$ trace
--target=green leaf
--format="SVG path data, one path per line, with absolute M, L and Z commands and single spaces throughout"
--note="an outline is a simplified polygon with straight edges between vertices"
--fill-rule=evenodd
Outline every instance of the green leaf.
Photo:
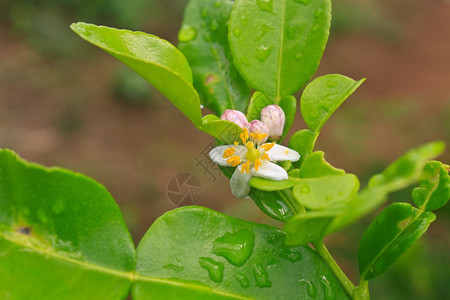
M 140 280 L 133 285 L 132 291 L 134 299 L 287 299 L 306 299 L 310 297 L 324 300 L 327 292 L 332 292 L 330 296 L 336 299 L 348 299 L 344 291 L 334 276 L 319 257 L 308 246 L 286 247 L 283 243 L 285 234 L 276 228 L 244 221 L 225 216 L 206 208 L 196 207 L 183 207 L 167 213 L 155 221 L 138 246 L 136 272 Z
M 435 219 L 435 215 L 431 212 L 423 212 L 406 203 L 394 203 L 381 212 L 373 222 L 369 226 L 361 239 L 358 256 L 359 256 L 359 266 L 362 279 L 367 280 L 371 279 L 379 275 L 385 271 L 418 239 L 425 233 L 428 227 Z
M 250 181 L 251 186 L 260 190 L 265 191 L 276 191 L 290 188 L 296 183 L 296 179 L 290 178 L 286 180 L 274 181 L 276 180 L 271 180 L 259 177 L 253 177 Z
M 254 188 L 252 188 L 249 194 L 251 198 L 255 203 L 265 214 L 274 219 L 283 222 L 285 222 L 294 215 L 292 209 L 286 204 L 286 200 L 284 196 L 281 191 L 271 191 L 273 192 L 264 191 Z
M 379 206 L 386 200 L 388 194 L 406 187 L 419 179 L 422 170 L 427 161 L 436 157 L 443 152 L 445 144 L 442 142 L 432 142 L 410 150 L 404 155 L 394 162 L 380 174 L 375 175 L 370 179 L 368 187 L 364 188 L 361 192 L 348 203 L 348 207 L 343 214 L 334 219 L 328 230 L 329 233 L 339 230 L 349 224 L 354 222 Z
M 201 130 L 207 133 L 226 144 L 233 144 L 234 141 L 239 141 L 239 135 L 242 131 L 242 128 L 238 125 L 232 122 L 226 120 L 222 120 L 213 115 L 206 115 L 203 119 L 203 123 L 201 127 Z
M 201 125 L 201 114 L 199 97 L 196 91 L 192 85 L 192 75 L 191 70 L 186 59 L 181 52 L 168 42 L 155 36 L 139 32 L 134 32 L 126 30 L 120 30 L 103 26 L 98 26 L 79 22 L 71 25 L 71 29 L 84 39 L 115 57 L 135 71 L 152 84 L 160 91 L 184 114 L 199 128 Z
M 359 189 L 359 182 L 357 177 L 352 174 L 343 174 L 345 175 L 328 176 L 316 178 L 303 178 L 297 179 L 297 182 L 293 189 L 293 195 L 302 205 L 310 209 L 319 210 L 349 202 Z
M 320 151 L 316 151 L 308 156 L 307 157 L 301 166 L 299 173 L 299 178 L 315 178 L 327 176 L 333 176 L 346 174 L 344 170 L 335 168 L 325 161 L 324 156 L 324 152 Z
M 316 140 L 317 140 L 318 134 L 315 133 L 308 129 L 302 129 L 304 130 L 297 131 L 291 138 L 289 142 L 289 148 L 297 151 L 300 155 L 300 160 L 293 163 L 295 167 L 300 167 L 301 165 L 311 152 L 313 151 Z
M 312 242 L 323 239 L 326 234 L 326 230 L 329 224 L 333 219 L 340 211 L 336 209 L 335 210 L 319 211 L 315 211 L 306 213 L 298 214 L 289 219 L 286 223 L 283 229 L 287 234 L 286 239 L 286 244 L 291 246 L 296 245 L 305 245 Z
M 300 102 L 300 109 L 305 122 L 312 131 L 319 132 L 325 123 L 334 112 L 366 79 L 355 81 L 345 76 L 337 74 L 331 74 L 316 78 L 316 79 L 309 83 L 303 92 Z
M 185 12 L 182 27 L 179 33 L 179 43 L 178 47 L 188 60 L 193 72 L 193 76 L 194 86 L 199 93 L 204 104 L 218 115 L 220 115 L 227 109 L 236 109 L 241 111 L 245 111 L 250 94 L 250 89 L 240 75 L 233 64 L 228 39 L 228 28 L 227 24 L 231 10 L 233 6 L 233 1 L 227 0 L 209 1 L 211 0 L 190 0 Z
M 444 206 L 448 201 L 450 197 L 450 179 L 448 167 L 446 169 L 441 162 L 435 161 L 430 161 L 424 166 L 423 172 L 419 181 L 420 187 L 415 188 L 412 192 L 412 198 L 414 202 L 420 209 L 429 211 L 438 209 Z
M 231 14 L 229 26 L 229 36 L 231 49 L 236 66 L 251 87 L 266 94 L 280 99 L 284 96 L 293 94 L 303 86 L 317 69 L 328 38 L 331 15 L 331 1 L 327 0 L 304 1 L 298 0 L 285 0 L 281 1 L 261 0 L 256 1 L 236 0 Z
M 285 124 L 283 132 L 283 134 L 280 139 L 279 144 L 282 141 L 288 132 L 292 125 L 295 117 L 295 115 L 297 108 L 297 101 L 295 97 L 293 96 L 285 96 L 280 100 L 279 105 L 283 110 L 285 113 Z
M 127 295 L 134 276 L 135 254 L 134 246 L 124 221 L 116 204 L 105 188 L 91 179 L 82 175 L 58 168 L 47 169 L 35 164 L 27 163 L 8 150 L 0 150 L 0 272 L 1 276 L 0 291 L 1 298 L 16 299 L 44 298 L 49 299 L 84 299 L 89 298 L 124 299 Z

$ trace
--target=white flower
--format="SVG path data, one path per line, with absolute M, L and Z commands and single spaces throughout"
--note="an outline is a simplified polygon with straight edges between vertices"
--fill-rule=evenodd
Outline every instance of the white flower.
M 212 160 L 221 166 L 236 167 L 235 171 L 230 180 L 230 184 L 233 195 L 238 198 L 243 198 L 248 195 L 250 188 L 249 182 L 252 177 L 256 176 L 272 180 L 283 180 L 288 179 L 288 174 L 282 167 L 272 162 L 288 160 L 293 161 L 297 161 L 300 157 L 299 153 L 289 148 L 273 143 L 261 143 L 261 141 L 267 138 L 267 134 L 254 133 L 254 132 L 249 133 L 246 127 L 240 135 L 241 143 L 235 142 L 234 145 L 223 145 L 216 147 L 210 151 L 209 155 Z

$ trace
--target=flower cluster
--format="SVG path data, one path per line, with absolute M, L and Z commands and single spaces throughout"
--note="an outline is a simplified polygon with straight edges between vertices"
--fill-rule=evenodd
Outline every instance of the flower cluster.
M 216 147 L 210 151 L 209 155 L 214 162 L 222 166 L 236 167 L 235 171 L 230 180 L 230 184 L 233 195 L 238 198 L 244 198 L 250 191 L 250 186 L 249 182 L 252 177 L 256 176 L 273 180 L 283 180 L 288 179 L 288 175 L 286 171 L 274 162 L 287 160 L 292 161 L 298 161 L 300 156 L 296 151 L 275 143 L 281 138 L 284 129 L 285 117 L 283 110 L 278 105 L 270 105 L 261 110 L 261 120 L 255 120 L 248 122 L 246 117 L 242 112 L 234 110 L 228 110 L 223 113 L 221 119 L 230 121 L 235 123 L 242 128 L 239 141 L 235 141 L 233 145 L 223 145 Z M 267 144 L 267 140 L 272 141 Z

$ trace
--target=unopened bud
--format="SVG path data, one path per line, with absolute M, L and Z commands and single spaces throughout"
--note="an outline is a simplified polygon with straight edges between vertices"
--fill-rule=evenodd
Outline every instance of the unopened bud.
M 248 123 L 246 127 L 248 130 L 251 136 L 259 142 L 262 143 L 266 142 L 268 138 L 269 131 L 266 125 L 262 122 L 258 120 L 254 120 L 249 123 Z
M 270 105 L 262 109 L 260 117 L 262 122 L 267 126 L 269 133 L 269 140 L 276 141 L 280 139 L 282 135 L 284 130 L 285 120 L 285 115 L 283 111 L 280 106 L 276 105 Z
M 248 123 L 246 116 L 241 112 L 237 110 L 226 110 L 222 115 L 220 119 L 225 120 L 231 121 L 231 122 L 235 123 L 242 128 L 244 128 Z

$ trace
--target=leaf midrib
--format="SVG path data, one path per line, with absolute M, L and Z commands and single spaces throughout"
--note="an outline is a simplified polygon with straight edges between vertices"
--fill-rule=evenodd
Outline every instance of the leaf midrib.
M 0 230 L 0 239 L 2 238 L 13 244 L 29 249 L 46 257 L 50 257 L 56 260 L 62 261 L 79 266 L 83 269 L 94 270 L 103 273 L 127 279 L 133 283 L 141 281 L 160 283 L 175 286 L 181 286 L 191 288 L 191 289 L 202 290 L 215 294 L 225 296 L 236 299 L 250 300 L 251 298 L 234 294 L 228 292 L 217 290 L 198 284 L 175 281 L 169 279 L 152 277 L 138 274 L 135 271 L 131 272 L 117 270 L 83 261 L 77 260 L 57 253 L 53 251 L 46 251 L 42 248 L 32 247 L 28 244 L 21 242 L 20 239 L 13 239 L 6 237 Z M 20 235 L 12 231 L 13 235 Z

